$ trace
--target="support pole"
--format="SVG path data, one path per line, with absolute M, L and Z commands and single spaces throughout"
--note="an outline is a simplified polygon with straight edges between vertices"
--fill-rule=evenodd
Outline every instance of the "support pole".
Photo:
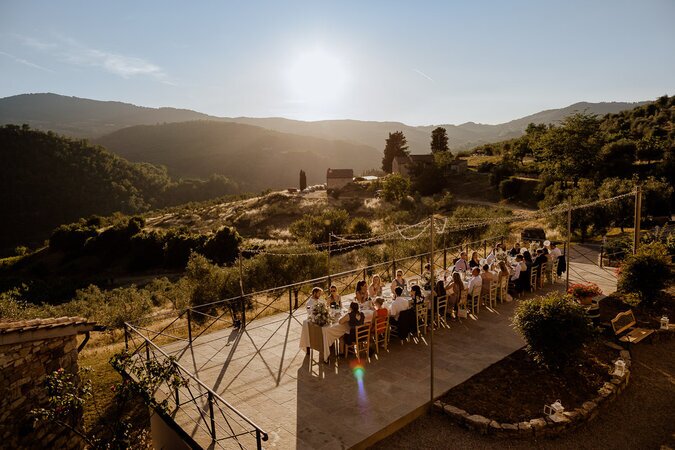
M 633 255 L 637 254 L 640 242 L 641 220 L 641 202 L 642 194 L 640 185 L 637 184 L 635 194 L 635 203 L 634 224 Z
M 567 245 L 566 266 L 567 264 L 566 271 L 566 292 L 569 288 L 569 283 L 571 259 L 571 224 L 572 210 L 571 199 L 572 198 L 568 197 L 567 234 Z
M 431 319 L 430 350 L 430 405 L 433 405 L 434 399 L 434 360 L 433 343 L 435 312 L 435 301 L 434 297 L 435 289 L 435 275 L 434 252 L 434 233 L 435 229 L 434 222 L 434 216 L 432 213 L 431 220 L 430 240 L 431 288 Z
M 241 296 L 242 314 L 241 327 L 244 328 L 246 324 L 246 303 L 244 294 L 243 281 L 243 272 L 242 255 L 240 250 L 239 253 L 239 274 L 240 280 L 239 280 Z
M 328 290 L 330 293 L 331 279 L 331 238 L 332 232 L 329 232 L 328 241 L 328 253 L 327 262 L 328 282 Z

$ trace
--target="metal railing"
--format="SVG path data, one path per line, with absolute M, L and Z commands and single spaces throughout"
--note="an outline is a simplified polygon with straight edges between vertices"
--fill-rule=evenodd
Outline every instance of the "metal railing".
M 369 275 L 378 274 L 384 279 L 392 279 L 398 269 L 404 270 L 404 276 L 422 276 L 425 264 L 429 261 L 429 252 L 415 255 L 286 285 L 205 304 L 188 307 L 175 316 L 170 313 L 146 318 L 137 324 L 125 322 L 125 348 L 140 361 L 152 358 L 171 358 L 159 345 L 180 341 L 186 344 L 178 351 L 183 351 L 208 331 L 233 326 L 235 313 L 241 318 L 241 328 L 250 327 L 255 320 L 272 313 L 288 313 L 290 318 L 300 322 L 294 315 L 309 299 L 312 287 L 337 285 L 340 296 L 353 289 L 359 280 L 366 280 Z M 188 382 L 186 387 L 171 393 L 165 391 L 162 395 L 174 395 L 176 408 L 185 415 L 205 433 L 209 434 L 214 444 L 227 440 L 234 440 L 238 443 L 247 436 L 256 436 L 256 448 L 261 448 L 261 441 L 267 441 L 267 433 L 198 379 L 198 377 L 174 361 L 174 365 L 182 379 Z M 434 263 L 445 268 L 453 264 L 453 256 L 463 251 L 475 250 L 487 255 L 488 242 L 505 241 L 502 235 L 440 249 L 434 253 Z M 157 331 L 142 325 L 146 323 L 161 324 Z M 190 388 L 191 383 L 200 389 L 197 396 Z M 189 409 L 199 413 L 194 417 L 189 415 Z M 250 447 L 240 444 L 243 449 Z M 226 426 L 219 425 L 224 420 Z
M 188 423 L 197 429 L 197 433 L 211 440 L 213 447 L 230 448 L 231 444 L 240 448 L 262 448 L 262 442 L 268 440 L 268 434 L 260 427 L 225 400 L 144 335 L 133 325 L 125 323 L 125 333 L 128 343 L 135 347 L 131 353 L 133 363 L 142 365 L 151 360 L 171 361 L 175 375 L 181 379 L 181 383 L 170 384 L 166 381 L 158 387 L 154 394 L 156 400 L 172 399 L 174 407 L 169 419 L 182 428 Z M 133 376 L 126 372 L 123 376 L 133 380 Z M 177 422 L 183 418 L 183 425 Z M 200 440 L 197 436 L 194 440 Z

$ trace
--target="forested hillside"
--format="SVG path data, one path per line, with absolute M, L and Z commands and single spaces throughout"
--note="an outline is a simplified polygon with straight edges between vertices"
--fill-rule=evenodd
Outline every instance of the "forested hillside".
M 116 211 L 135 213 L 145 211 L 152 207 L 159 207 L 216 197 L 237 192 L 237 186 L 223 177 L 211 177 L 208 181 L 190 180 L 173 182 L 165 169 L 145 163 L 132 163 L 84 140 L 75 140 L 23 127 L 9 125 L 0 128 L 0 202 L 3 212 L 3 219 L 0 223 L 0 248 L 5 254 L 8 248 L 21 244 L 40 242 L 48 237 L 52 229 L 63 223 L 68 223 L 93 214 L 110 214 Z
M 216 118 L 190 110 L 171 108 L 155 108 L 141 107 L 126 103 L 111 101 L 101 101 L 47 93 L 39 94 L 24 94 L 0 99 L 0 124 L 27 124 L 36 129 L 55 132 L 69 136 L 90 138 L 100 136 L 128 126 Z
M 339 141 L 331 141 L 310 137 L 277 132 L 258 127 L 234 123 L 207 121 L 195 121 L 148 126 L 130 127 L 95 140 L 111 151 L 132 161 L 143 161 L 166 166 L 172 176 L 206 176 L 212 173 L 222 174 L 235 181 L 245 190 L 294 187 L 298 186 L 299 170 L 305 170 L 309 184 L 324 183 L 327 168 L 353 168 L 356 175 L 365 169 L 379 168 L 382 153 L 370 147 Z

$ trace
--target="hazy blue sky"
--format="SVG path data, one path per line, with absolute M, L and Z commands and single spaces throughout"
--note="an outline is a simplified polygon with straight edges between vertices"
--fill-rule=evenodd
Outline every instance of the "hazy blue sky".
M 337 118 L 402 121 L 411 124 L 460 123 L 470 121 L 496 124 L 545 109 L 561 107 L 580 101 L 639 101 L 675 93 L 675 0 L 607 1 L 488 1 L 446 2 L 400 1 L 270 2 L 236 1 L 175 2 L 163 1 L 0 1 L 0 97 L 31 92 L 48 92 L 105 100 L 118 100 L 145 106 L 176 106 L 222 116 L 280 116 L 310 120 Z

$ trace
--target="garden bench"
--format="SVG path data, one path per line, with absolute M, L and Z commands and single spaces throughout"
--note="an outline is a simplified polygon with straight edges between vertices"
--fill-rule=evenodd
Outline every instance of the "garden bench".
M 628 346 L 633 343 L 638 343 L 652 334 L 655 330 L 643 328 L 636 328 L 636 320 L 632 310 L 630 310 L 619 313 L 615 318 L 611 320 L 611 325 L 616 336 L 619 337 L 619 341 L 628 344 Z

